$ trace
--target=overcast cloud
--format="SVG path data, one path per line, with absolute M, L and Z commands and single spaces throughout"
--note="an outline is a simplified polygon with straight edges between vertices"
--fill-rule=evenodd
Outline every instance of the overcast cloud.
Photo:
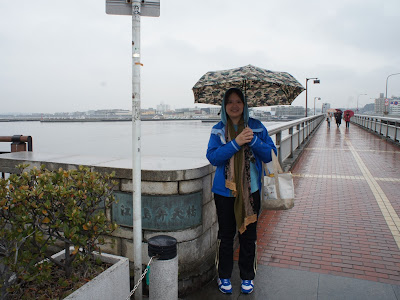
M 360 106 L 370 103 L 381 93 L 385 93 L 386 79 L 389 74 L 400 73 L 400 0 L 313 0 L 307 1 L 285 0 L 275 1 L 263 0 L 245 1 L 231 0 L 161 0 L 161 14 L 159 18 L 141 17 L 141 50 L 143 67 L 141 73 L 141 108 L 155 107 L 162 102 L 174 108 L 195 106 L 191 88 L 205 72 L 238 67 L 249 64 L 275 71 L 285 71 L 290 73 L 304 86 L 307 77 L 317 77 L 322 81 L 318 86 L 308 81 L 308 107 L 313 107 L 314 97 L 321 97 L 323 102 L 329 102 L 332 107 L 355 108 L 358 97 Z M 41 0 L 29 1 L 1 0 L 0 5 L 0 86 L 1 112 L 45 113 L 83 111 L 94 109 L 131 109 L 131 16 L 106 15 L 104 0 L 71 0 L 67 1 Z M 400 96 L 400 75 L 390 77 L 388 84 L 388 96 Z M 305 91 L 291 105 L 305 106 Z

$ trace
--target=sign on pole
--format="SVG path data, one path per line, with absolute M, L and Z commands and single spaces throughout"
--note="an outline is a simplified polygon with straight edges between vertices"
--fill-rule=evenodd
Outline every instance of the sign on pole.
M 132 2 L 134 1 L 128 0 L 106 0 L 106 13 L 116 15 L 132 15 Z M 159 17 L 160 15 L 160 0 L 142 0 L 141 5 L 140 16 Z
M 385 100 L 385 106 L 389 106 L 389 100 L 387 97 Z

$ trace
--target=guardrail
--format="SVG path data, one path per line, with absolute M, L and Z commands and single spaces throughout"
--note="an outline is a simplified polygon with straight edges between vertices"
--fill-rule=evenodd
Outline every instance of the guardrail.
M 351 122 L 369 131 L 397 144 L 399 144 L 400 134 L 400 118 L 391 118 L 379 116 L 359 115 L 355 115 L 351 118 Z
M 15 135 L 13 136 L 0 136 L 0 142 L 11 142 L 11 152 L 32 151 L 33 144 L 32 138 L 31 136 Z
M 33 145 L 32 138 L 31 136 L 15 135 L 13 136 L 0 136 L 0 142 L 10 142 L 11 144 L 11 151 L 9 152 L 0 152 L 0 154 L 4 153 L 17 152 L 28 151 L 32 151 Z M 1 171 L 1 177 L 5 179 L 5 173 Z
M 279 162 L 283 165 L 287 159 L 290 159 L 294 157 L 294 153 L 299 149 L 314 131 L 321 123 L 324 119 L 324 115 L 318 115 L 316 116 L 308 117 L 292 121 L 287 122 L 283 125 L 272 129 L 268 129 L 268 132 L 275 142 L 277 149 Z

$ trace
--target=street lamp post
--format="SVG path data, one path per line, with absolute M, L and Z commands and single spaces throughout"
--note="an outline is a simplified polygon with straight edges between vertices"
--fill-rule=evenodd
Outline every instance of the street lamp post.
M 316 112 L 315 109 L 315 101 L 316 99 L 321 100 L 321 98 L 319 97 L 314 97 L 314 117 Z
M 389 77 L 390 77 L 394 75 L 399 75 L 400 73 L 395 73 L 388 75 L 386 81 L 386 90 L 385 97 L 385 101 L 387 101 L 386 98 L 387 100 L 387 95 L 388 81 Z M 387 106 L 385 103 L 385 110 L 384 114 L 388 114 L 387 110 Z
M 363 95 L 368 95 L 366 94 L 359 94 L 357 98 L 357 109 L 356 110 L 358 114 L 359 108 L 358 110 L 358 105 L 359 97 Z
M 319 84 L 320 82 L 321 81 L 317 78 L 306 78 L 306 98 L 305 113 L 305 117 L 307 117 L 307 110 L 308 110 L 307 106 L 308 90 L 307 84 L 308 86 L 308 80 L 314 79 L 314 84 Z

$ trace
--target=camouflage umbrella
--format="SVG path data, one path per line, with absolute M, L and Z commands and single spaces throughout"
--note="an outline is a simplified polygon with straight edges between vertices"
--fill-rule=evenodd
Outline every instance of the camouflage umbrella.
M 202 76 L 192 89 L 193 91 L 196 103 L 203 103 L 220 105 L 222 101 L 224 93 L 230 88 L 235 87 L 242 89 L 247 99 L 248 107 L 255 107 L 291 104 L 294 100 L 305 88 L 291 75 L 285 72 L 276 72 L 256 67 L 251 64 L 246 66 L 227 70 L 208 72 Z

